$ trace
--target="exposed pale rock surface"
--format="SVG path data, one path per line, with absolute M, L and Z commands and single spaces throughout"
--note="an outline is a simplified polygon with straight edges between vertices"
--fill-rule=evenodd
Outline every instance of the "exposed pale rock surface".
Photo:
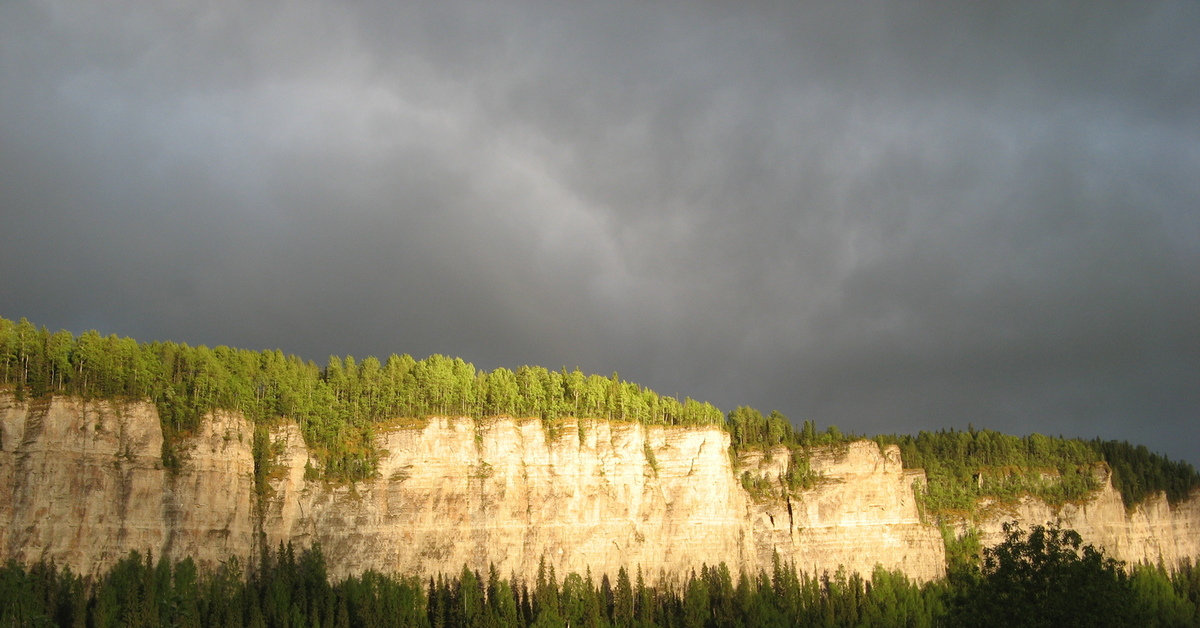
M 840 563 L 849 571 L 869 575 L 876 564 L 892 569 L 897 569 L 922 580 L 938 577 L 944 572 L 945 558 L 943 542 L 937 529 L 920 521 L 913 485 L 916 480 L 924 481 L 924 472 L 903 469 L 899 448 L 893 444 L 881 451 L 873 441 L 858 441 L 847 445 L 814 452 L 809 462 L 811 468 L 820 478 L 813 488 L 779 499 L 762 500 L 751 507 L 751 517 L 759 543 L 758 566 L 770 566 L 773 550 L 795 562 L 798 568 L 815 573 Z M 758 466 L 764 476 L 777 477 L 786 471 L 789 455 L 786 448 L 778 447 L 767 461 L 758 453 L 743 458 L 743 466 Z
M 1173 569 L 1186 559 L 1195 562 L 1200 556 L 1200 490 L 1193 491 L 1188 500 L 1174 506 L 1170 506 L 1164 493 L 1155 494 L 1129 512 L 1125 507 L 1121 495 L 1112 485 L 1110 475 L 1105 472 L 1102 478 L 1103 488 L 1090 496 L 1086 502 L 1053 507 L 1032 498 L 1024 498 L 1017 505 L 994 508 L 988 516 L 975 523 L 984 546 L 996 545 L 1004 540 L 1003 523 L 1018 521 L 1027 532 L 1031 526 L 1050 523 L 1076 530 L 1085 542 L 1105 549 L 1107 555 L 1132 565 L 1140 563 L 1159 564 Z
M 277 481 L 264 522 L 269 543 L 319 541 L 339 573 L 369 569 L 425 574 L 465 564 L 484 571 L 492 563 L 500 572 L 533 576 L 543 555 L 560 574 L 570 571 L 614 574 L 622 566 L 641 569 L 647 578 L 686 573 L 702 564 L 726 563 L 733 571 L 770 569 L 774 554 L 810 571 L 833 570 L 840 565 L 869 574 L 877 563 L 926 580 L 942 574 L 944 553 L 939 532 L 919 521 L 911 486 L 894 447 L 884 457 L 872 442 L 855 443 L 839 453 L 817 454 L 812 467 L 826 476 L 816 487 L 788 498 L 756 501 L 743 489 L 729 456 L 729 434 L 714 428 L 668 428 L 626 423 L 565 420 L 548 430 L 537 420 L 494 419 L 477 426 L 472 420 L 438 418 L 421 429 L 396 430 L 378 437 L 386 452 L 378 481 L 332 487 L 322 482 L 304 482 L 304 467 L 311 464 L 296 427 L 288 426 L 278 436 L 286 445 L 280 461 L 286 470 Z M 747 459 L 753 473 L 780 473 L 759 459 Z M 786 468 L 787 454 L 773 458 Z
M 117 404 L 58 397 L 26 403 L 16 402 L 10 394 L 0 394 L 0 489 L 7 498 L 0 498 L 0 555 L 27 563 L 46 559 L 84 574 L 103 570 L 133 550 L 175 557 L 191 556 L 204 567 L 233 555 L 248 556 L 255 537 L 253 474 L 249 427 L 241 417 L 223 412 L 207 418 L 198 433 L 184 444 L 187 458 L 182 472 L 172 476 L 161 467 L 163 435 L 156 410 L 151 404 Z
M 368 569 L 424 575 L 495 565 L 501 574 L 533 577 L 543 556 L 561 574 L 590 569 L 594 576 L 641 568 L 647 580 L 680 576 L 704 564 L 726 563 L 732 571 L 770 569 L 774 556 L 811 572 L 845 568 L 867 574 L 878 564 L 926 581 L 944 573 L 944 551 L 938 529 L 921 522 L 911 484 L 924 474 L 902 468 L 898 449 L 865 441 L 814 453 L 810 463 L 820 480 L 806 490 L 751 495 L 742 486 L 740 473 L 776 479 L 789 468 L 786 449 L 730 457 L 728 434 L 716 428 L 674 428 L 615 422 L 563 420 L 548 429 L 538 420 L 436 418 L 414 427 L 384 431 L 377 436 L 383 455 L 376 479 L 351 485 L 312 480 L 313 461 L 295 425 L 285 424 L 272 432 L 277 454 L 267 498 L 260 506 L 254 492 L 251 426 L 239 414 L 221 413 L 206 417 L 198 434 L 185 441 L 183 469 L 174 475 L 161 467 L 162 432 L 154 406 L 140 403 L 87 402 L 69 397 L 19 403 L 9 394 L 0 394 L 0 489 L 11 498 L 0 500 L 0 558 L 31 562 L 47 558 L 81 573 L 98 573 L 133 549 L 178 559 L 190 555 L 204 568 L 232 556 L 251 557 L 265 544 L 320 542 L 335 577 Z M 1156 502 L 1128 518 L 1111 490 L 1072 516 L 1089 542 L 1111 543 L 1118 554 L 1136 546 L 1140 556 L 1195 557 L 1200 498 L 1174 510 Z M 1044 519 L 1035 502 L 1018 515 L 1027 522 Z

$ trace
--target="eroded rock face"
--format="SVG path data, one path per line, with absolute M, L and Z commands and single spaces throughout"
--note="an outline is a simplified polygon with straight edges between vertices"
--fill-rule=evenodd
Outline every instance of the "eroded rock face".
M 0 544 L 4 559 L 13 558 L 26 563 L 50 559 L 79 573 L 97 573 L 134 550 L 180 558 L 191 555 L 204 567 L 233 554 L 248 556 L 254 539 L 253 492 L 249 426 L 239 417 L 223 413 L 208 418 L 197 435 L 184 444 L 187 458 L 182 473 L 171 475 L 162 468 L 162 433 L 157 413 L 153 405 L 84 401 L 67 397 L 18 403 L 9 395 L 0 395 L 0 488 L 8 498 L 0 500 Z
M 812 467 L 825 477 L 817 486 L 785 500 L 755 501 L 742 487 L 729 456 L 729 435 L 718 429 L 680 429 L 595 421 L 565 421 L 550 432 L 539 421 L 493 420 L 478 428 L 471 420 L 434 419 L 424 429 L 396 431 L 380 437 L 387 452 L 377 482 L 337 487 L 303 481 L 303 468 L 310 463 L 295 427 L 284 430 L 286 473 L 276 483 L 265 525 L 270 543 L 319 541 L 339 572 L 371 570 L 430 573 L 463 565 L 532 577 L 544 555 L 560 574 L 570 571 L 614 574 L 622 566 L 641 570 L 651 580 L 723 561 L 733 570 L 770 570 L 775 554 L 815 573 L 843 566 L 869 575 L 876 564 L 925 580 L 942 575 L 945 555 L 938 530 L 920 523 L 912 491 L 912 477 L 901 468 L 898 450 L 890 447 L 885 457 L 873 442 L 856 443 L 839 452 L 815 455 Z M 760 459 L 741 461 L 759 473 L 769 468 Z M 788 458 L 785 452 L 773 458 L 786 469 Z
M 482 571 L 494 564 L 501 574 L 533 578 L 543 557 L 559 573 L 592 571 L 593 577 L 640 568 L 647 580 L 681 576 L 704 564 L 726 563 L 732 571 L 770 569 L 774 556 L 813 573 L 842 567 L 868 575 L 877 563 L 923 581 L 944 573 L 944 551 L 938 529 L 921 523 L 911 484 L 924 474 L 902 468 L 898 449 L 865 441 L 815 453 L 809 463 L 820 479 L 810 488 L 783 495 L 751 495 L 741 486 L 741 472 L 775 479 L 788 471 L 789 457 L 785 449 L 730 459 L 728 434 L 716 428 L 670 428 L 601 421 L 563 421 L 549 429 L 536 420 L 435 418 L 417 427 L 385 431 L 378 436 L 383 455 L 377 479 L 352 485 L 306 480 L 306 467 L 315 465 L 295 425 L 286 424 L 272 433 L 278 454 L 267 497 L 260 506 L 253 487 L 252 428 L 241 416 L 224 412 L 206 418 L 199 433 L 184 443 L 183 469 L 172 475 L 161 466 L 162 433 L 154 406 L 57 398 L 30 403 L 0 394 L 0 487 L 10 499 L 0 500 L 0 559 L 53 560 L 80 573 L 99 573 L 133 549 L 175 559 L 191 556 L 204 568 L 231 556 L 252 557 L 263 545 L 321 543 L 334 576 L 370 570 L 428 575 L 459 570 L 465 564 Z M 1200 497 L 1175 510 L 1159 503 L 1128 517 L 1111 490 L 1069 519 L 1088 541 L 1165 557 L 1197 556 L 1196 527 L 1200 522 Z M 1021 519 L 1038 523 L 1044 515 L 1031 503 Z
M 379 480 L 337 487 L 302 480 L 307 455 L 293 426 L 286 429 L 285 477 L 276 483 L 265 524 L 269 541 L 319 541 L 337 572 L 356 572 L 368 569 L 422 574 L 457 570 L 464 564 L 485 571 L 491 563 L 503 574 L 534 575 L 543 556 L 559 572 L 615 573 L 620 566 L 641 567 L 650 579 L 660 571 L 679 574 L 707 562 L 743 565 L 754 555 L 753 539 L 747 534 L 745 496 L 732 480 L 727 437 L 722 431 L 649 428 L 633 424 L 565 421 L 549 431 L 538 421 L 492 420 L 477 427 L 475 421 L 438 418 L 422 429 L 400 430 L 380 435 L 380 446 L 388 452 L 379 468 Z
M 924 472 L 903 469 L 899 448 L 893 445 L 881 451 L 873 441 L 861 441 L 813 453 L 809 465 L 820 478 L 814 487 L 784 498 L 760 501 L 751 508 L 751 517 L 759 544 L 758 566 L 769 566 L 773 552 L 794 561 L 799 569 L 815 573 L 843 564 L 848 571 L 869 575 L 876 565 L 901 570 L 915 578 L 925 580 L 943 576 L 945 565 L 944 543 L 937 529 L 921 522 L 913 488 L 914 481 L 924 482 Z M 768 459 L 761 454 L 752 454 L 742 462 L 769 477 L 776 477 L 787 470 L 788 450 L 779 446 Z
M 1140 563 L 1159 564 L 1173 569 L 1186 559 L 1194 562 L 1200 555 L 1200 489 L 1193 492 L 1188 500 L 1173 507 L 1169 505 L 1164 492 L 1153 496 L 1130 511 L 1126 510 L 1120 493 L 1112 487 L 1110 476 L 1106 472 L 1102 479 L 1103 487 L 1083 503 L 1053 507 L 1033 498 L 1025 498 L 1012 507 L 997 508 L 975 526 L 979 531 L 984 547 L 1004 541 L 1003 523 L 1017 521 L 1027 531 L 1031 526 L 1050 523 L 1076 530 L 1085 542 L 1105 549 L 1108 555 L 1131 565 Z

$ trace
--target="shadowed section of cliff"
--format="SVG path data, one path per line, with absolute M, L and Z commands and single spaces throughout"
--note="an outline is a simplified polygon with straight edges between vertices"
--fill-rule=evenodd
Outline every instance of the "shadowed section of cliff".
M 14 558 L 25 564 L 47 559 L 85 575 L 103 571 L 133 550 L 174 557 L 192 556 L 203 568 L 233 555 L 249 556 L 255 537 L 253 470 L 249 424 L 239 416 L 224 412 L 206 417 L 198 431 L 182 442 L 185 461 L 180 473 L 169 473 L 162 465 L 163 435 L 155 406 L 142 403 L 87 402 L 65 396 L 20 403 L 9 394 L 0 394 L 0 491 L 0 545 L 4 559 Z
M 378 447 L 384 451 L 376 478 L 351 484 L 314 480 L 316 464 L 296 425 L 284 423 L 271 432 L 276 457 L 262 501 L 255 491 L 251 425 L 237 413 L 210 414 L 182 445 L 182 465 L 176 473 L 162 468 L 162 433 L 154 406 L 59 398 L 25 403 L 0 395 L 0 488 L 9 496 L 0 507 L 0 558 L 30 562 L 46 559 L 81 573 L 97 573 L 134 549 L 172 558 L 193 557 L 203 568 L 233 555 L 249 557 L 266 545 L 321 543 L 335 577 L 368 570 L 426 575 L 459 570 L 463 564 L 532 579 L 543 557 L 559 573 L 591 571 L 594 576 L 641 568 L 648 580 L 678 576 L 705 564 L 725 563 L 733 570 L 770 570 L 775 557 L 813 573 L 842 567 L 867 574 L 878 564 L 924 581 L 944 574 L 945 554 L 939 529 L 922 522 L 912 487 L 924 474 L 902 468 L 898 449 L 864 441 L 813 451 L 808 461 L 812 481 L 794 489 L 763 493 L 746 490 L 744 476 L 777 483 L 793 463 L 785 449 L 730 455 L 729 434 L 715 427 L 686 428 L 568 419 L 545 425 L 540 420 L 440 418 L 377 433 Z M 1197 498 L 1175 508 L 1155 507 L 1128 516 L 1110 486 L 1079 510 L 1103 538 L 1082 534 L 1126 561 L 1160 556 L 1169 561 L 1199 554 Z

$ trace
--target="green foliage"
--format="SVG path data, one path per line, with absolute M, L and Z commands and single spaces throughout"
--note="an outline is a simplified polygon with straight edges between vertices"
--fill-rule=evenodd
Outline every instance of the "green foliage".
M 822 477 L 810 467 L 810 451 L 806 448 L 798 448 L 790 451 L 790 459 L 786 471 L 779 477 L 774 479 L 748 471 L 743 471 L 740 476 L 741 487 L 756 501 L 765 501 L 792 494 L 815 487 Z
M 1126 507 L 1131 508 L 1142 502 L 1148 497 L 1164 491 L 1170 504 L 1175 505 L 1187 499 L 1191 492 L 1200 487 L 1200 474 L 1188 463 L 1181 461 L 1172 461 L 1163 456 L 1151 452 L 1144 446 L 1135 446 L 1123 441 L 1103 441 L 1096 439 L 1088 444 L 1099 452 L 1112 471 L 1113 484 L 1121 493 Z
M 1181 501 L 1200 485 L 1200 476 L 1190 464 L 1171 461 L 1140 446 L 1114 441 L 1087 441 L 1034 434 L 1024 437 L 1011 436 L 992 431 L 972 429 L 966 432 L 953 430 L 920 433 L 916 436 L 878 436 L 880 444 L 898 444 L 906 468 L 924 468 L 928 478 L 927 493 L 923 498 L 933 515 L 955 514 L 968 516 L 974 514 L 981 499 L 987 498 L 999 502 L 1010 502 L 1024 495 L 1032 495 L 1052 504 L 1082 501 L 1101 486 L 1098 465 L 1105 464 L 1112 470 L 1114 487 L 1120 491 L 1127 506 L 1131 508 L 1149 496 L 1164 490 L 1173 504 Z
M 793 430 L 790 420 L 776 410 L 766 417 L 753 408 L 739 407 L 727 415 L 725 426 L 731 435 L 731 458 L 736 464 L 738 452 L 746 450 L 763 450 L 766 456 L 772 455 L 772 449 L 782 446 L 788 450 L 789 460 L 786 471 L 775 481 L 745 470 L 739 475 L 742 486 L 753 499 L 766 500 L 812 488 L 819 482 L 821 476 L 810 467 L 810 460 L 813 448 L 845 447 L 860 437 L 844 434 L 835 426 L 830 426 L 824 431 L 817 431 L 815 423 L 805 420 L 800 431 Z
M 1187 600 L 1193 606 L 1192 626 L 1200 626 L 1200 565 L 1194 565 L 1190 559 L 1186 559 L 1172 576 L 1172 581 L 1175 591 L 1178 596 Z
M 725 428 L 731 435 L 731 445 L 735 450 L 748 449 L 767 449 L 780 445 L 786 446 L 790 449 L 824 447 L 844 445 L 861 438 L 853 434 L 845 435 L 835 426 L 830 426 L 824 431 L 817 431 L 815 423 L 804 420 L 802 428 L 799 432 L 795 431 L 790 420 L 778 411 L 773 411 L 766 418 L 757 410 L 747 407 L 739 407 L 728 414 L 725 420 Z
M 72 625 L 84 619 L 83 606 L 86 602 L 83 581 L 68 570 L 58 572 L 52 565 L 36 564 L 28 571 L 12 559 L 0 571 L 0 626 L 45 626 Z
M 394 353 L 385 360 L 330 357 L 325 367 L 276 351 L 255 351 L 164 342 L 142 343 L 90 330 L 76 337 L 66 330 L 53 333 L 22 318 L 17 323 L 0 317 L 0 384 L 22 400 L 57 394 L 119 402 L 149 400 L 157 406 L 163 428 L 162 464 L 173 473 L 183 467 L 181 442 L 196 431 L 204 415 L 219 409 L 241 412 L 255 424 L 255 481 L 260 494 L 264 494 L 272 454 L 264 428 L 282 420 L 295 422 L 318 463 L 310 473 L 329 480 L 356 481 L 373 477 L 378 463 L 374 432 L 401 419 L 451 415 L 481 418 L 495 416 L 538 417 L 552 426 L 559 418 L 570 417 L 640 422 L 648 425 L 721 426 L 730 432 L 732 450 L 788 447 L 793 461 L 782 481 L 788 491 L 810 487 L 817 479 L 806 466 L 811 448 L 844 446 L 858 437 L 831 426 L 821 432 L 808 420 L 796 431 L 785 415 L 740 407 L 726 415 L 710 404 L 665 396 L 618 378 L 531 366 L 483 372 L 460 359 L 435 354 L 422 360 Z M 1071 440 L 1034 435 L 1022 438 L 973 429 L 968 432 L 923 432 L 915 437 L 879 436 L 877 442 L 899 444 L 907 466 L 925 468 L 930 482 L 924 500 L 931 513 L 972 512 L 982 497 L 1003 501 L 1031 493 L 1053 504 L 1079 500 L 1098 487 L 1094 466 L 1106 461 L 1129 508 L 1162 490 L 1174 504 L 1200 486 L 1200 475 L 1189 464 L 1173 462 L 1127 443 Z
M 743 489 L 754 499 L 758 501 L 765 501 L 771 499 L 775 496 L 775 485 L 768 479 L 760 475 L 754 474 L 749 471 L 744 471 L 740 477 L 740 482 Z
M 1133 620 L 1138 612 L 1136 594 L 1119 563 L 1090 545 L 1083 545 L 1078 533 L 1053 526 L 1034 526 L 1028 534 L 1015 524 L 1005 524 L 1006 540 L 995 547 L 985 549 L 983 565 L 979 577 L 968 581 L 957 592 L 949 618 L 951 625 L 974 626 L 980 625 L 1044 627 L 1085 626 L 1093 627 L 1142 625 Z
M 1172 577 L 1162 566 L 1138 565 L 1132 571 L 1130 578 L 1130 585 L 1132 592 L 1132 624 L 1148 628 L 1155 627 L 1179 627 L 1200 625 L 1200 618 L 1197 614 L 1197 605 L 1189 596 L 1184 586 L 1177 586 L 1172 581 Z M 1186 584 L 1186 575 L 1181 572 L 1175 578 L 1180 585 Z
M 1200 571 L 1186 563 L 1173 575 L 1160 568 L 1140 566 L 1127 578 L 1110 559 L 1082 543 L 1073 531 L 1038 526 L 1028 534 L 1011 527 L 1006 542 L 985 550 L 982 570 L 975 563 L 938 582 L 916 584 L 900 573 L 876 567 L 869 580 L 843 570 L 809 575 L 776 557 L 770 573 L 732 575 L 726 565 L 702 566 L 681 580 L 665 579 L 655 586 L 647 585 L 639 568 L 634 578 L 622 567 L 614 579 L 569 573 L 560 581 L 543 559 L 534 582 L 502 579 L 493 565 L 484 576 L 464 565 L 456 576 L 419 579 L 370 571 L 333 582 L 320 545 L 298 551 L 288 544 L 262 553 L 244 574 L 241 560 L 232 557 L 213 570 L 202 574 L 189 558 L 175 564 L 133 552 L 95 580 L 86 580 L 51 565 L 38 564 L 26 569 L 13 561 L 0 570 L 0 626 L 144 626 L 293 628 L 303 626 L 402 628 L 523 628 L 529 626 L 645 627 L 662 626 L 721 627 L 831 626 L 914 627 L 969 625 L 1022 626 L 1200 626 L 1195 604 L 1200 591 Z
M 983 549 L 978 530 L 970 529 L 961 536 L 957 535 L 952 527 L 942 524 L 940 528 L 945 547 L 948 573 L 960 573 L 979 567 L 983 558 Z
M 928 479 L 924 501 L 931 515 L 938 516 L 953 513 L 965 516 L 974 514 L 980 501 L 985 498 L 1000 502 L 1010 502 L 1028 493 L 1054 505 L 1084 499 L 1101 485 L 1093 472 L 1102 457 L 1082 441 L 1048 437 L 1038 434 L 1022 437 L 1009 436 L 988 430 L 965 432 L 950 430 L 933 433 L 921 432 L 916 436 L 882 436 L 877 438 L 884 444 L 898 444 L 905 466 L 911 468 L 924 468 Z
M 549 422 L 568 416 L 669 425 L 724 425 L 725 416 L 710 404 L 667 397 L 618 378 L 526 366 L 483 372 L 460 359 L 435 354 L 423 360 L 393 355 L 386 360 L 331 357 L 324 368 L 278 351 L 253 351 L 162 342 L 143 343 L 89 331 L 77 337 L 64 330 L 53 334 L 22 319 L 15 323 L 0 317 L 0 386 L 9 387 L 20 400 L 58 394 L 117 401 L 149 400 L 157 406 L 164 431 L 163 463 L 171 471 L 181 468 L 179 441 L 193 433 L 206 413 L 221 409 L 241 412 L 260 427 L 282 419 L 297 422 L 326 479 L 355 481 L 374 477 L 379 452 L 374 448 L 375 427 L 402 417 L 457 416 L 480 418 L 502 415 L 540 418 Z M 262 491 L 269 455 L 256 428 L 256 478 Z
M 271 470 L 275 453 L 274 448 L 270 440 L 269 431 L 266 425 L 255 425 L 251 449 L 254 465 L 254 480 L 255 492 L 260 500 L 266 498 L 269 490 L 268 480 Z
M 819 474 L 811 469 L 808 452 L 804 449 L 791 450 L 791 459 L 787 471 L 782 479 L 784 486 L 791 492 L 808 489 L 815 487 L 820 478 Z
M 647 463 L 656 475 L 659 470 L 658 462 L 653 449 L 647 441 L 644 445 L 644 455 Z

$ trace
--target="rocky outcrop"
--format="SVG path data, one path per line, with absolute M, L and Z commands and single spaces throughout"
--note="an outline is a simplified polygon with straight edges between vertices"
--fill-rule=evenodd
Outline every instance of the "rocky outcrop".
M 12 497 L 0 511 L 0 546 L 4 555 L 25 562 L 48 559 L 86 573 L 104 569 L 133 549 L 174 558 L 190 556 L 205 566 L 232 555 L 251 556 L 265 543 L 321 544 L 335 576 L 367 570 L 427 574 L 469 566 L 532 577 L 543 557 L 560 573 L 590 570 L 596 575 L 640 568 L 647 579 L 684 574 L 702 564 L 726 563 L 732 569 L 769 569 L 775 555 L 811 570 L 899 568 L 922 580 L 939 576 L 944 562 L 939 533 L 919 522 L 910 484 L 893 449 L 883 456 L 872 442 L 814 456 L 813 467 L 824 475 L 819 485 L 786 498 L 754 499 L 742 488 L 736 470 L 779 474 L 761 460 L 731 461 L 728 434 L 720 430 L 652 427 L 629 423 L 564 420 L 548 428 L 538 420 L 436 418 L 418 426 L 381 432 L 378 444 L 384 452 L 376 480 L 346 485 L 313 480 L 315 465 L 295 425 L 283 425 L 273 433 L 277 454 L 267 497 L 259 507 L 254 490 L 250 425 L 233 413 L 207 417 L 199 434 L 184 442 L 182 470 L 173 474 L 161 467 L 162 435 L 154 406 L 58 398 L 30 403 L 0 397 L 0 489 Z
M 753 551 L 752 539 L 743 533 L 746 502 L 731 477 L 726 438 L 720 431 L 647 428 L 634 424 L 565 421 L 547 431 L 539 421 L 492 420 L 478 426 L 471 420 L 434 419 L 421 429 L 395 430 L 379 437 L 385 451 L 377 481 L 336 487 L 299 480 L 307 456 L 294 427 L 284 433 L 289 446 L 281 462 L 289 468 L 285 481 L 277 483 L 264 526 L 271 542 L 293 539 L 319 541 L 338 571 L 376 570 L 427 573 L 469 565 L 484 570 L 492 563 L 503 573 L 534 574 L 543 555 L 561 573 L 591 569 L 596 574 L 641 565 L 646 572 L 682 572 L 704 562 L 742 564 Z
M 1131 565 L 1141 563 L 1160 564 L 1173 569 L 1186 560 L 1194 562 L 1200 557 L 1200 490 L 1193 491 L 1189 499 L 1174 506 L 1169 504 L 1164 493 L 1157 494 L 1130 510 L 1126 509 L 1120 494 L 1112 485 L 1110 474 L 1100 468 L 1102 488 L 1085 501 L 1055 507 L 1038 500 L 1027 497 L 1012 505 L 997 505 L 985 509 L 986 515 L 976 522 L 959 524 L 960 532 L 971 526 L 978 530 L 984 547 L 1004 541 L 1003 523 L 1016 521 L 1028 530 L 1030 526 L 1050 523 L 1076 530 L 1085 542 L 1105 549 L 1108 555 Z
M 93 573 L 107 567 L 133 550 L 176 557 L 193 556 L 203 567 L 234 554 L 247 556 L 254 541 L 253 470 L 248 424 L 236 415 L 220 413 L 207 418 L 198 434 L 184 442 L 186 460 L 182 472 L 170 475 L 162 466 L 162 430 L 153 405 L 94 402 L 65 398 L 19 403 L 9 395 L 0 395 L 0 492 L 0 556 L 28 563 L 47 559 L 81 573 Z
M 264 525 L 269 542 L 319 542 L 339 572 L 368 570 L 428 573 L 464 565 L 484 571 L 493 563 L 500 572 L 533 576 L 543 556 L 560 572 L 614 573 L 622 566 L 642 569 L 647 578 L 684 573 L 703 564 L 727 563 L 733 571 L 770 569 L 775 554 L 808 570 L 834 570 L 840 565 L 869 574 L 877 563 L 924 580 L 940 576 L 945 561 L 941 538 L 936 529 L 920 524 L 911 486 L 894 447 L 884 457 L 873 442 L 856 443 L 838 454 L 817 455 L 813 467 L 825 476 L 818 486 L 789 498 L 756 501 L 742 488 L 729 455 L 729 435 L 721 430 L 650 427 L 637 424 L 566 420 L 547 430 L 540 421 L 498 419 L 485 422 L 439 418 L 418 429 L 395 430 L 380 436 L 384 456 L 378 481 L 336 487 L 304 480 L 304 468 L 313 465 L 294 425 L 279 435 L 286 444 L 280 461 L 285 470 L 274 485 Z
M 912 486 L 924 474 L 902 468 L 898 449 L 865 441 L 812 453 L 808 488 L 780 491 L 778 477 L 787 473 L 790 457 L 785 449 L 731 457 L 728 434 L 716 428 L 677 428 L 614 422 L 565 420 L 548 427 L 538 420 L 439 418 L 378 433 L 378 445 L 384 452 L 376 479 L 347 485 L 314 480 L 316 466 L 295 425 L 283 424 L 272 433 L 277 458 L 261 503 L 254 489 L 251 426 L 236 413 L 207 416 L 199 433 L 183 442 L 183 468 L 173 473 L 161 467 L 162 433 L 154 406 L 57 398 L 24 403 L 0 394 L 0 491 L 11 498 L 0 500 L 0 560 L 51 560 L 83 573 L 96 573 L 134 550 L 177 559 L 191 555 L 203 568 L 231 556 L 252 557 L 263 545 L 320 543 L 335 577 L 368 569 L 425 575 L 460 569 L 463 564 L 532 578 L 543 558 L 561 574 L 572 571 L 614 575 L 619 568 L 641 569 L 647 580 L 678 576 L 705 564 L 726 563 L 732 571 L 770 569 L 775 557 L 812 573 L 844 567 L 867 575 L 877 564 L 925 581 L 944 573 L 944 551 L 938 529 L 921 522 Z M 1091 518 L 1085 539 L 1131 524 L 1130 531 L 1112 539 L 1121 547 L 1158 540 L 1163 557 L 1197 556 L 1196 548 L 1176 539 L 1196 534 L 1199 498 L 1183 508 L 1147 507 L 1142 521 L 1094 505 L 1079 511 Z M 774 491 L 747 491 L 740 480 L 743 473 L 768 480 Z M 1028 521 L 1041 520 L 1029 504 Z
M 830 556 L 849 571 L 870 574 L 876 565 L 899 570 L 923 580 L 940 576 L 944 573 L 945 558 L 943 541 L 937 529 L 921 522 L 913 486 L 916 481 L 924 482 L 924 471 L 904 470 L 898 446 L 892 445 L 881 451 L 874 441 L 861 441 L 814 452 L 809 461 L 812 474 L 818 477 L 814 487 L 775 499 L 757 500 L 750 510 L 756 538 L 760 539 L 757 565 L 770 565 L 773 551 L 795 562 L 798 568 L 814 573 L 830 568 Z M 787 471 L 789 451 L 781 446 L 767 455 L 756 453 L 744 457 L 743 466 L 756 467 L 762 475 L 773 478 Z

